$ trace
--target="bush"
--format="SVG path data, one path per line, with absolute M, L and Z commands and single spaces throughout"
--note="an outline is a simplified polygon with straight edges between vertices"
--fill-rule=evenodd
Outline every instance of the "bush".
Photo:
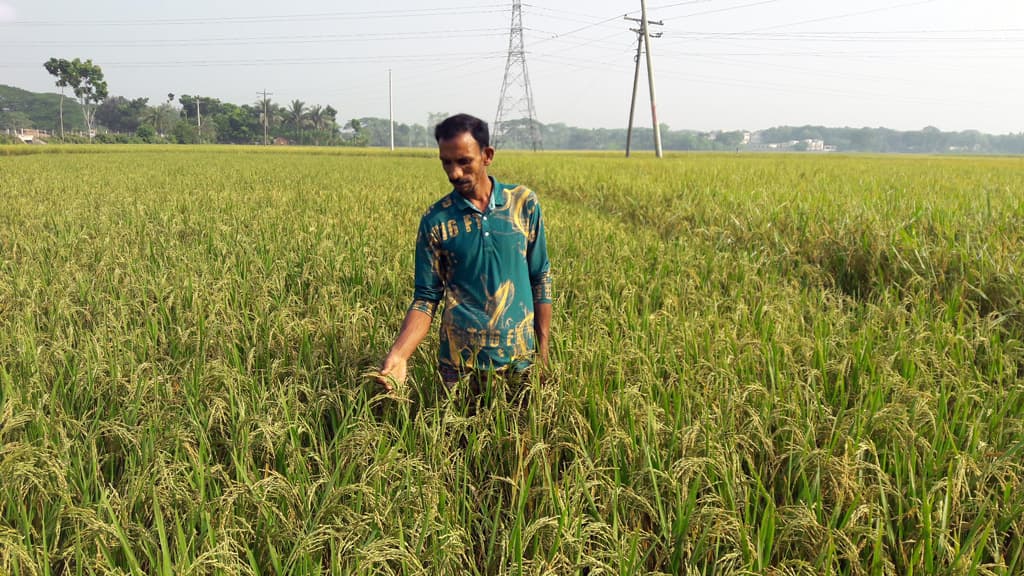
M 158 141 L 158 136 L 154 127 L 148 124 L 143 124 L 138 127 L 135 134 L 136 137 L 146 143 L 154 143 Z

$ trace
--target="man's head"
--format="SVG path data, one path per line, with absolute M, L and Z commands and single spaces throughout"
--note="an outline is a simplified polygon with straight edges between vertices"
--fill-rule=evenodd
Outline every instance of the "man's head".
M 435 127 L 435 138 L 438 144 L 440 160 L 449 179 L 456 191 L 465 196 L 473 196 L 476 191 L 484 191 L 488 189 L 489 183 L 486 167 L 490 165 L 494 155 L 494 149 L 489 146 L 489 134 L 487 124 L 478 118 L 465 114 L 459 114 L 446 119 Z

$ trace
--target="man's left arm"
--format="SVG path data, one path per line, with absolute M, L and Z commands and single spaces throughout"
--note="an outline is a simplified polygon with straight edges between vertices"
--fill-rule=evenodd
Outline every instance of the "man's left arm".
M 552 312 L 552 304 L 535 302 L 534 307 L 534 326 L 536 337 L 536 341 L 538 360 L 541 367 L 547 367 L 549 356 L 550 327 Z
M 526 204 L 529 211 L 530 232 L 527 249 L 527 263 L 529 270 L 534 307 L 534 327 L 536 339 L 536 350 L 541 366 L 547 365 L 549 356 L 550 328 L 552 313 L 552 283 L 546 241 L 544 222 L 539 201 L 534 193 L 531 201 Z

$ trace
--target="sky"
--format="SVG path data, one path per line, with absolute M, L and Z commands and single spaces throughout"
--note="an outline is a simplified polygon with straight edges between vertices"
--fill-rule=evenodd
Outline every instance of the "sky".
M 354 2 L 350 0 L 178 0 L 171 2 L 107 0 L 0 0 L 0 83 L 35 91 L 57 91 L 42 63 L 51 57 L 91 59 L 104 70 L 111 94 L 163 103 L 169 94 L 199 94 L 239 104 L 254 103 L 265 89 L 274 102 L 332 105 L 341 119 L 389 116 L 389 100 L 397 122 L 426 124 L 429 113 L 469 112 L 492 122 L 496 115 L 509 51 L 513 2 L 498 0 L 463 0 Z M 783 125 L 870 126 L 914 131 L 930 125 L 945 130 L 975 129 L 991 133 L 1024 133 L 1024 0 L 647 0 L 651 31 L 662 35 L 651 40 L 658 120 L 674 129 L 754 130 Z M 628 121 L 637 43 L 636 24 L 623 17 L 640 18 L 640 0 L 534 0 L 522 2 L 524 56 L 538 121 L 590 128 L 624 128 Z M 635 125 L 652 126 L 646 70 L 642 66 Z M 521 84 L 514 83 L 512 95 L 522 94 Z

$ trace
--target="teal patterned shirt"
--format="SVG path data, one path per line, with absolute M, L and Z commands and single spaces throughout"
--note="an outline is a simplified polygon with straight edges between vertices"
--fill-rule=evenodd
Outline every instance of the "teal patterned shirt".
M 474 369 L 527 368 L 535 352 L 534 303 L 550 303 L 552 298 L 550 269 L 540 204 L 535 193 L 526 187 L 499 183 L 492 177 L 493 190 L 490 206 L 482 212 L 455 190 L 430 207 L 421 219 L 416 243 L 414 300 L 410 308 L 434 316 L 440 302 L 444 302 L 440 335 L 439 362 L 455 368 Z

